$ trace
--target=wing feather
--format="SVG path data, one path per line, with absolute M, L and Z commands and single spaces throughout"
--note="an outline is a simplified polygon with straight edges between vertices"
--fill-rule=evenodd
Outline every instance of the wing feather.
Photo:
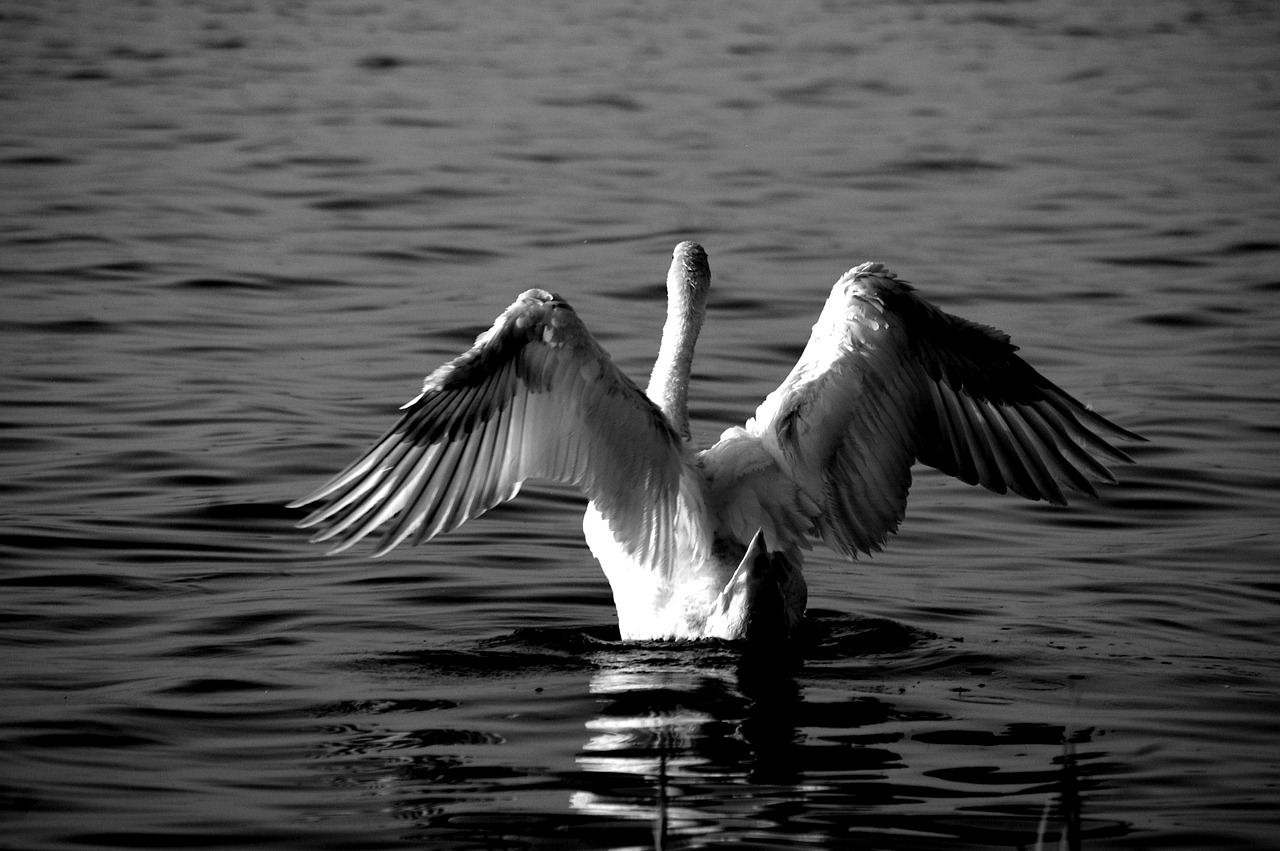
M 912 464 L 916 459 L 971 484 L 979 484 L 993 491 L 1065 504 L 1067 491 L 1096 496 L 1093 483 L 1116 481 L 1101 459 L 1129 462 L 1130 458 L 1107 439 L 1143 440 L 1093 412 L 1023 361 L 1005 333 L 943 313 L 916 295 L 914 289 L 876 262 L 851 269 L 838 281 L 794 370 L 760 407 L 746 428 L 770 447 L 795 482 L 823 508 L 815 526 L 829 544 L 849 556 L 878 549 L 903 517 Z
M 939 432 L 941 439 L 940 458 L 950 459 L 953 463 L 950 470 L 938 465 L 940 469 L 971 485 L 978 483 L 979 474 L 967 449 L 967 443 L 962 443 L 962 428 L 958 412 L 954 410 L 955 404 L 950 391 L 935 381 L 927 381 L 925 384 L 932 400 L 934 412 L 939 421 Z
M 1029 491 L 1042 494 L 1046 500 L 1053 504 L 1062 505 L 1066 504 L 1066 498 L 1055 479 L 1053 473 L 1036 445 L 1034 438 L 1029 432 L 1018 415 L 1016 409 L 1004 408 L 988 403 L 989 412 L 992 417 L 999 418 L 1007 440 L 1024 472 L 1030 478 L 1031 484 Z
M 1080 472 L 1095 481 L 1114 483 L 1115 479 L 1110 470 L 1097 460 L 1086 450 L 1087 440 L 1082 434 L 1082 430 L 1076 421 L 1048 403 L 1040 401 L 1030 405 L 1030 412 L 1052 431 L 1055 445 Z
M 674 504 L 687 451 L 659 409 L 619 371 L 567 303 L 546 291 L 530 290 L 504 312 L 473 348 L 428 376 L 421 394 L 405 406 L 400 419 L 372 447 L 331 480 L 293 505 L 320 503 L 299 525 L 318 528 L 314 541 L 335 541 L 333 552 L 342 551 L 385 526 L 376 554 L 383 554 L 412 536 L 415 543 L 439 535 L 515 496 L 524 480 L 538 478 L 576 484 L 594 501 L 619 540 L 630 544 L 632 554 L 651 566 L 663 565 L 674 547 Z

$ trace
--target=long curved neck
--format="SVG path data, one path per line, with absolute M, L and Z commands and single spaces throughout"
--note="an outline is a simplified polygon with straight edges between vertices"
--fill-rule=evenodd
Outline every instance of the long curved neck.
M 667 282 L 668 309 L 659 352 L 652 371 L 646 394 L 659 406 L 679 435 L 687 441 L 690 437 L 688 410 L 688 391 L 695 344 L 703 322 L 710 275 L 705 252 L 694 243 L 686 242 L 677 246 Z

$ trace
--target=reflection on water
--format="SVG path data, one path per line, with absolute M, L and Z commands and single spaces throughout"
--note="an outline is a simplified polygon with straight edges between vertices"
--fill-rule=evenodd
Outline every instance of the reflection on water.
M 541 681 L 535 692 L 551 691 L 566 674 L 595 698 L 578 737 L 572 769 L 495 763 L 485 756 L 515 743 L 481 727 L 452 726 L 465 713 L 462 700 L 331 706 L 332 716 L 395 716 L 435 723 L 430 728 L 373 732 L 357 723 L 334 723 L 320 759 L 337 784 L 380 798 L 421 837 L 451 848 L 498 842 L 511 825 L 481 817 L 486 802 L 541 789 L 565 789 L 572 815 L 522 823 L 524 835 L 549 842 L 557 836 L 612 836 L 611 842 L 671 849 L 731 831 L 743 841 L 811 848 L 864 839 L 880 847 L 945 848 L 960 844 L 1030 847 L 1038 843 L 1066 847 L 1128 835 L 1129 825 L 1092 816 L 1087 808 L 1126 772 L 1094 738 L 1094 731 L 1045 722 L 1012 724 L 1002 729 L 977 729 L 962 719 L 914 705 L 905 688 L 887 691 L 875 683 L 879 666 L 896 666 L 943 642 L 887 622 L 828 615 L 816 620 L 810 662 L 793 653 L 771 656 L 727 645 L 625 645 L 574 629 L 531 630 L 469 650 L 415 652 L 377 663 L 407 682 L 489 670 L 515 688 Z M 973 657 L 955 653 L 934 671 L 973 666 Z M 539 715 L 540 699 L 520 710 Z M 431 795 L 405 794 L 414 787 L 430 788 Z
M 1271 848 L 1277 808 L 1276 719 L 1279 709 L 1276 383 L 1280 294 L 1280 21 L 1274 2 L 766 3 L 427 3 L 13 2 L 0 5 L 0 846 L 40 849 L 174 847 L 291 849 L 752 847 L 1011 848 L 1078 844 L 1081 848 Z M 795 656 L 769 659 L 728 647 L 618 647 L 609 590 L 581 541 L 581 498 L 544 486 L 430 545 L 381 558 L 320 556 L 282 508 L 376 436 L 434 366 L 461 350 L 520 292 L 535 285 L 563 293 L 629 376 L 646 375 L 660 334 L 662 281 L 673 244 L 691 237 L 710 251 L 715 280 L 691 392 L 694 438 L 704 444 L 745 418 L 791 367 L 836 276 L 861 261 L 881 260 L 946 309 L 1010 332 L 1030 362 L 1101 413 L 1147 437 L 1115 488 L 1061 510 L 983 493 L 918 468 L 906 520 L 885 554 L 850 565 L 815 550 L 806 573 L 817 632 Z

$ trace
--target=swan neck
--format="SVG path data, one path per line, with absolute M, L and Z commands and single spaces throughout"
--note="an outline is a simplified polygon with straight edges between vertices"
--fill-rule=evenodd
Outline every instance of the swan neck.
M 669 316 L 664 327 L 662 342 L 651 376 L 647 393 L 663 412 L 677 432 L 687 440 L 690 436 L 688 413 L 688 390 L 697 328 L 689 316 Z

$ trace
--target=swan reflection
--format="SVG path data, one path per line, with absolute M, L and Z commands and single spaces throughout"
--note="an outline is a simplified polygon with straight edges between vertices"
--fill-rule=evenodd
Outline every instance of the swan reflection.
M 779 837 L 816 847 L 883 845 L 886 838 L 912 836 L 913 848 L 941 848 L 969 844 L 1027 848 L 1123 835 L 1125 824 L 1083 816 L 1129 768 L 1093 741 L 1093 731 L 1041 720 L 1059 714 L 1051 697 L 1036 704 L 1047 678 L 1018 702 L 971 702 L 954 687 L 999 664 L 999 660 L 888 621 L 829 616 L 803 657 L 772 655 L 724 642 L 625 644 L 582 629 L 533 629 L 468 648 L 419 650 L 372 662 L 403 688 L 402 698 L 340 701 L 317 712 L 325 720 L 318 764 L 355 812 L 366 806 L 406 825 L 430 847 L 498 847 L 517 834 L 535 845 L 556 846 L 569 833 L 598 847 L 684 847 L 706 841 L 771 844 Z M 534 817 L 516 808 L 494 815 L 518 791 L 540 790 L 552 809 Z M 492 713 L 496 693 L 508 696 L 506 712 Z M 546 738 L 550 723 L 560 723 L 561 736 Z
M 629 819 L 653 824 L 655 847 L 662 848 L 670 835 L 686 837 L 719 832 L 730 818 L 739 829 L 768 828 L 773 822 L 758 811 L 764 784 L 774 788 L 764 799 L 777 804 L 776 794 L 802 795 L 789 753 L 799 739 L 794 721 L 799 695 L 786 660 L 767 660 L 743 681 L 743 658 L 683 648 L 645 653 L 626 651 L 594 659 L 599 667 L 590 680 L 590 692 L 605 699 L 601 712 L 584 724 L 589 736 L 575 762 L 585 773 L 583 787 L 569 797 L 573 809 L 598 817 Z

